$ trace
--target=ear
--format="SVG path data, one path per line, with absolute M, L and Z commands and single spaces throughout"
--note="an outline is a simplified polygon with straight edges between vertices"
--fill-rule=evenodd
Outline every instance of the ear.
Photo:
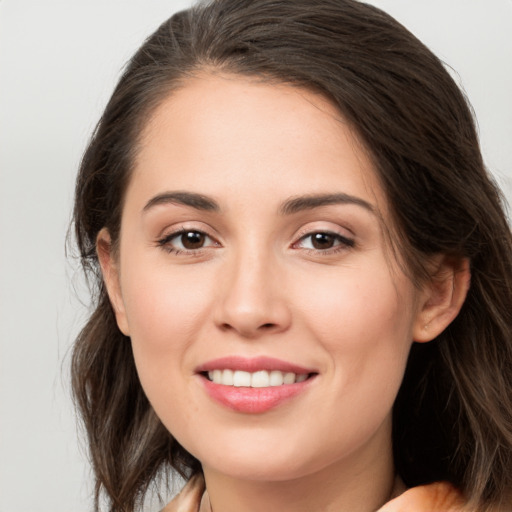
M 106 228 L 102 228 L 98 234 L 96 241 L 96 250 L 107 292 L 116 317 L 116 320 L 119 328 L 124 335 L 129 336 L 129 331 L 127 319 L 125 311 L 124 303 L 121 292 L 118 263 L 112 245 L 111 238 L 109 232 Z
M 418 342 L 428 342 L 438 336 L 457 316 L 466 298 L 470 285 L 470 264 L 468 258 L 455 258 L 444 255 L 436 258 L 432 263 L 433 269 L 430 280 L 424 285 L 419 306 L 419 311 L 413 328 L 413 339 Z

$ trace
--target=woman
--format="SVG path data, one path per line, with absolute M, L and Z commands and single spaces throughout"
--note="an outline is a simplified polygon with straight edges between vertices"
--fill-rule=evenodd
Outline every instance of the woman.
M 438 60 L 414 36 L 382 11 L 355 1 L 218 0 L 175 15 L 154 33 L 131 60 L 111 99 L 84 156 L 76 188 L 75 229 L 84 267 L 98 285 L 97 307 L 76 342 L 73 363 L 74 392 L 85 423 L 96 477 L 96 503 L 104 491 L 112 511 L 140 509 L 147 488 L 172 469 L 191 481 L 166 511 L 330 510 L 510 510 L 512 481 L 512 307 L 512 242 L 498 190 L 484 168 L 470 111 L 460 91 Z

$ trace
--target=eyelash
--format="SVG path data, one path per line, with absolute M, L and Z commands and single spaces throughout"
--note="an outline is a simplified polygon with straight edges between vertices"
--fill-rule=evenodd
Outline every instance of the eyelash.
M 315 231 L 309 232 L 301 236 L 298 241 L 291 246 L 295 247 L 307 239 L 312 239 L 313 236 L 318 235 L 326 235 L 333 238 L 335 243 L 338 244 L 326 249 L 306 248 L 302 249 L 308 252 L 315 255 L 319 254 L 325 256 L 336 254 L 342 251 L 345 251 L 354 247 L 355 243 L 354 239 L 349 238 L 332 231 L 324 230 Z
M 188 229 L 183 228 L 179 230 L 168 234 L 157 241 L 157 245 L 170 254 L 179 255 L 185 255 L 200 256 L 203 252 L 205 248 L 220 245 L 213 238 L 203 231 L 200 230 Z M 326 249 L 308 248 L 303 248 L 303 250 L 313 254 L 330 255 L 355 247 L 355 241 L 335 232 L 318 230 L 318 231 L 308 232 L 300 237 L 297 242 L 294 242 L 291 247 L 297 249 L 299 244 L 316 235 L 326 235 L 333 238 L 337 245 Z M 196 249 L 180 249 L 172 246 L 171 243 L 174 239 L 177 239 L 185 234 L 194 234 L 202 236 L 214 242 L 211 245 L 205 246 L 204 245 Z
M 180 249 L 172 246 L 171 243 L 174 239 L 177 239 L 185 234 L 196 234 L 212 240 L 213 244 L 206 246 L 207 247 L 218 245 L 218 243 L 213 238 L 203 231 L 194 229 L 188 229 L 182 228 L 177 231 L 168 234 L 157 241 L 157 245 L 170 254 L 179 255 L 186 255 L 199 256 L 203 253 L 205 246 L 200 247 L 196 249 Z

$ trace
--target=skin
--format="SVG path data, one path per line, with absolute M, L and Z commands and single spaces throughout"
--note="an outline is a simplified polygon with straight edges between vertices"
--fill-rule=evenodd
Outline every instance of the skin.
M 334 106 L 321 96 L 305 90 L 226 75 L 205 74 L 189 81 L 159 105 L 141 137 L 141 147 L 125 198 L 118 251 L 113 253 L 108 232 L 103 229 L 98 238 L 98 254 L 120 329 L 130 337 L 141 383 L 159 418 L 180 443 L 202 462 L 213 511 L 372 511 L 389 499 L 395 481 L 391 448 L 391 408 L 401 382 L 411 343 L 431 340 L 456 316 L 468 288 L 468 266 L 439 256 L 430 263 L 437 278 L 417 289 L 392 258 L 383 233 L 383 222 L 392 228 L 387 202 L 367 155 Z M 232 410 L 210 399 L 195 369 L 209 360 L 234 355 L 247 357 L 270 356 L 313 369 L 317 374 L 299 395 L 263 414 L 248 414 Z M 283 206 L 293 198 L 333 194 L 347 194 L 351 200 L 283 213 Z M 217 203 L 216 211 L 154 198 L 175 191 L 200 194 Z M 186 251 L 173 233 L 183 229 L 207 234 L 202 248 Z M 318 248 L 312 244 L 311 233 L 331 233 L 332 248 Z

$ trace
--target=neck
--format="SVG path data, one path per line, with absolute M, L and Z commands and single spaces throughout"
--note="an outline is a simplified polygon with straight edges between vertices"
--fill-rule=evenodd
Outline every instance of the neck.
M 392 497 L 395 482 L 393 462 L 390 439 L 390 435 L 384 439 L 378 435 L 366 445 L 341 461 L 337 461 L 317 471 L 299 476 L 291 480 L 282 481 L 255 479 L 244 479 L 220 473 L 211 468 L 203 467 L 212 512 L 259 512 L 263 510 L 278 510 L 282 512 L 374 512 Z

